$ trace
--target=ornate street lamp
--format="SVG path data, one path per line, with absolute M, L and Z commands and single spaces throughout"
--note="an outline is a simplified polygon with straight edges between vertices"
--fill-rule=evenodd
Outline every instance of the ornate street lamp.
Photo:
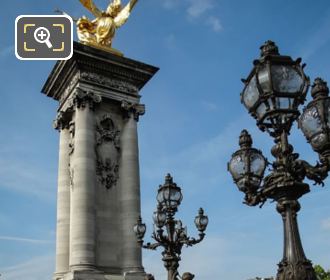
M 204 239 L 206 230 L 208 223 L 208 217 L 204 213 L 203 209 L 200 207 L 198 214 L 194 220 L 196 227 L 199 232 L 199 236 L 197 239 L 188 237 L 187 228 L 183 226 L 181 220 L 176 220 L 174 217 L 183 198 L 180 187 L 177 186 L 170 174 L 165 177 L 165 183 L 159 186 L 157 197 L 158 204 L 157 209 L 153 214 L 154 228 L 152 237 L 157 243 L 144 243 L 143 239 L 146 231 L 146 225 L 142 223 L 142 219 L 140 218 L 134 228 L 138 241 L 143 248 L 155 250 L 159 247 L 163 247 L 162 258 L 164 265 L 168 272 L 168 280 L 176 280 L 180 279 L 187 280 L 191 280 L 195 277 L 193 274 L 186 272 L 180 278 L 178 271 L 179 263 L 181 259 L 181 252 L 184 245 L 188 246 L 192 246 L 200 242 Z
M 303 132 L 307 140 L 311 145 L 314 151 L 316 151 L 320 156 L 321 162 L 326 163 L 330 155 L 330 103 L 329 90 L 327 86 L 327 83 L 320 78 L 316 78 L 312 87 L 311 96 L 312 94 L 313 99 L 307 106 L 304 110 L 299 120 L 299 126 Z
M 261 57 L 254 62 L 254 67 L 247 79 L 242 81 L 246 83 L 240 99 L 249 112 L 257 121 L 257 126 L 263 131 L 267 131 L 276 143 L 270 151 L 275 158 L 275 162 L 269 163 L 258 149 L 252 148 L 252 138 L 246 130 L 241 131 L 239 143 L 240 149 L 234 153 L 228 165 L 228 169 L 240 191 L 245 193 L 244 203 L 250 206 L 263 205 L 268 198 L 277 201 L 277 211 L 282 215 L 284 226 L 284 255 L 278 269 L 277 280 L 317 280 L 311 261 L 306 258 L 302 245 L 299 233 L 297 219 L 297 213 L 300 209 L 299 198 L 310 191 L 309 185 L 304 182 L 305 178 L 312 180 L 317 184 L 322 184 L 329 170 L 330 146 L 330 104 L 329 91 L 325 82 L 317 77 L 312 88 L 312 95 L 314 99 L 304 110 L 299 120 L 299 126 L 302 130 L 315 151 L 319 153 L 320 161 L 314 166 L 303 160 L 299 160 L 299 154 L 295 153 L 293 147 L 288 141 L 288 136 L 294 121 L 298 120 L 300 114 L 299 106 L 303 104 L 309 87 L 309 80 L 303 70 L 305 65 L 301 65 L 301 59 L 293 60 L 288 56 L 283 56 L 279 54 L 278 48 L 273 41 L 267 41 L 261 48 Z M 264 176 L 265 169 L 267 165 L 271 166 L 269 174 Z

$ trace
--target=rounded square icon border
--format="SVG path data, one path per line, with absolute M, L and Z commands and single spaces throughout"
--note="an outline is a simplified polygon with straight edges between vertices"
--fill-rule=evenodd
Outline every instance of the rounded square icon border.
M 20 60 L 69 60 L 73 55 L 73 21 L 71 17 L 67 15 L 21 15 L 15 18 L 15 53 L 16 57 Z M 26 58 L 22 57 L 18 54 L 17 47 L 17 25 L 19 20 L 25 17 L 49 17 L 66 18 L 70 21 L 71 27 L 71 38 L 70 53 L 67 57 L 63 58 L 64 57 L 56 58 Z

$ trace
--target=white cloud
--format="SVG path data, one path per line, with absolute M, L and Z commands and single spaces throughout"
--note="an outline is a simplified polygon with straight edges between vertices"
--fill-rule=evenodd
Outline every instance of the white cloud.
M 218 108 L 217 104 L 207 101 L 202 101 L 202 106 L 205 110 L 210 112 L 211 111 L 216 111 Z
M 218 172 L 221 168 L 225 170 L 227 162 L 230 158 L 232 152 L 238 149 L 238 139 L 241 129 L 246 128 L 252 133 L 256 135 L 255 139 L 258 137 L 262 137 L 262 133 L 254 133 L 257 129 L 254 124 L 254 121 L 244 115 L 234 120 L 230 123 L 216 136 L 210 139 L 188 146 L 181 151 L 174 154 L 167 155 L 158 159 L 158 164 L 154 165 L 153 163 L 147 164 L 143 170 L 143 175 L 147 180 L 154 181 L 158 179 L 159 174 L 163 174 L 167 170 L 170 172 L 175 169 L 174 179 L 179 178 L 185 185 L 189 185 L 190 193 L 199 192 L 202 185 L 217 186 L 221 182 L 228 181 L 230 177 L 227 172 Z
M 194 274 L 196 279 L 212 279 L 221 272 L 221 270 L 225 268 L 224 262 L 226 253 L 228 250 L 227 242 L 221 236 L 213 237 L 207 236 L 201 243 L 189 248 L 184 247 L 182 251 L 182 260 L 179 269 L 180 274 L 188 271 Z M 166 271 L 161 260 L 161 247 L 157 251 L 145 253 L 148 255 L 144 259 L 144 263 L 145 269 L 148 273 L 152 273 L 155 277 L 155 279 L 166 279 Z
M 55 188 L 56 183 L 55 174 L 49 174 L 49 171 L 40 170 L 32 166 L 27 162 L 16 159 L 7 158 L 0 159 L 0 178 L 1 176 L 0 188 L 3 188 L 20 193 L 26 194 L 33 195 L 41 199 L 54 200 Z
M 187 9 L 187 11 L 188 15 L 194 18 L 197 18 L 204 14 L 209 10 L 213 8 L 213 4 L 211 0 L 189 0 L 189 6 Z
M 217 17 L 213 16 L 209 16 L 209 17 L 206 22 L 207 24 L 207 25 L 211 26 L 211 27 L 215 32 L 219 32 L 222 31 L 223 28 L 220 21 Z
M 222 31 L 223 27 L 221 23 L 219 18 L 213 15 L 212 16 L 212 11 L 216 5 L 214 0 L 165 0 L 161 2 L 162 6 L 167 9 L 178 9 L 184 7 L 185 11 L 189 19 L 194 21 L 199 20 L 206 22 L 206 25 L 210 26 L 214 32 L 218 32 Z
M 37 239 L 25 238 L 9 236 L 0 236 L 0 240 L 12 241 L 19 242 L 31 243 L 40 244 L 46 244 L 53 243 L 53 241 L 51 240 L 45 240 Z
M 189 248 L 184 247 L 182 251 L 179 273 L 190 272 L 194 274 L 196 279 L 221 279 L 225 275 L 230 275 L 230 280 L 239 280 L 251 278 L 256 274 L 261 275 L 269 275 L 274 269 L 274 264 L 271 258 L 259 257 L 253 256 L 250 252 L 239 251 L 241 244 L 237 240 L 237 236 L 228 240 L 220 236 L 212 236 L 207 234 L 205 238 L 201 243 Z M 146 271 L 154 275 L 156 279 L 167 279 L 166 271 L 161 260 L 161 247 L 156 251 L 144 251 L 144 266 Z M 259 264 L 257 268 L 255 268 L 255 264 Z M 238 265 L 241 269 L 236 269 Z
M 164 0 L 163 2 L 162 0 L 162 5 L 167 9 L 172 9 L 178 6 L 182 0 Z
M 54 271 L 54 265 L 55 261 L 53 256 L 40 256 L 42 257 L 37 257 L 26 262 L 12 266 L 8 267 L 4 267 L 0 268 L 2 278 L 5 280 L 40 280 L 51 279 L 52 274 Z

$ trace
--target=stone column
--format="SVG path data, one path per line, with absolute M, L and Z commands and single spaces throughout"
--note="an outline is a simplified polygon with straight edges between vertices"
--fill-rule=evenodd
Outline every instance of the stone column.
M 71 171 L 73 178 L 73 182 L 71 198 L 71 214 L 70 237 L 70 266 L 71 270 L 78 271 L 91 270 L 95 269 L 96 238 L 95 233 L 95 196 L 96 174 L 95 135 L 95 123 L 93 110 L 95 103 L 100 102 L 102 98 L 89 92 L 78 90 L 73 100 L 73 105 L 75 109 L 75 115 L 74 119 L 75 125 L 74 148 L 73 157 L 71 163 Z
M 140 188 L 139 165 L 138 137 L 137 130 L 137 123 L 139 116 L 144 114 L 144 105 L 134 104 L 124 101 L 123 100 L 122 106 L 125 112 L 126 121 L 123 126 L 121 137 L 121 147 L 122 151 L 121 156 L 119 174 L 121 183 L 120 192 L 121 205 L 122 239 L 122 266 L 124 274 L 139 273 L 144 272 L 142 264 L 141 248 L 137 241 L 133 228 L 137 221 L 140 214 Z
M 54 128 L 60 131 L 59 153 L 58 176 L 57 212 L 57 220 L 56 243 L 56 266 L 54 279 L 57 279 L 69 271 L 69 257 L 70 219 L 70 173 L 69 169 L 70 159 L 69 142 L 70 144 L 69 120 L 66 119 L 63 112 L 59 112 L 55 121 L 54 122 Z
M 58 252 L 56 273 L 67 269 L 69 257 L 69 272 L 56 275 L 57 280 L 103 280 L 108 279 L 143 280 L 145 275 L 141 261 L 141 251 L 133 229 L 140 212 L 139 168 L 137 134 L 137 121 L 139 114 L 143 114 L 143 106 L 139 105 L 143 88 L 159 69 L 157 67 L 127 58 L 118 56 L 103 50 L 75 42 L 72 59 L 57 62 L 50 74 L 42 90 L 45 95 L 57 101 L 59 106 L 58 111 L 68 112 L 70 140 L 63 133 L 63 143 L 69 142 L 69 157 L 59 161 L 68 167 L 67 161 L 70 160 L 70 166 L 61 177 L 61 184 L 70 185 L 70 217 L 66 216 L 69 225 L 69 253 L 63 243 L 68 244 L 64 237 L 63 220 L 59 218 L 57 244 Z M 59 194 L 59 217 L 63 217 L 62 211 L 68 203 Z M 97 146 L 96 140 L 101 130 L 106 141 L 101 145 Z M 121 119 L 124 110 L 127 118 Z M 103 99 L 101 104 L 94 104 L 101 101 L 100 95 Z M 60 145 L 67 148 L 67 144 Z M 109 120 L 104 120 L 104 115 Z M 126 100 L 121 108 L 123 100 Z

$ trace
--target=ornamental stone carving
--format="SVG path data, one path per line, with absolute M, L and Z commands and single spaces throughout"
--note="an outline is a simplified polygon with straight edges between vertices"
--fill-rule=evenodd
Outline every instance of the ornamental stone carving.
M 57 130 L 68 129 L 69 127 L 69 120 L 66 113 L 62 111 L 59 111 L 57 115 L 55 120 L 53 122 L 53 127 Z
M 85 91 L 80 89 L 77 89 L 77 91 L 74 96 L 72 100 L 72 105 L 77 108 L 81 108 L 83 109 L 87 107 L 92 110 L 94 110 L 95 106 L 95 104 L 99 103 L 102 101 L 102 97 L 99 95 L 89 91 Z
M 105 158 L 105 160 L 99 160 L 97 161 L 96 172 L 97 175 L 100 183 L 108 189 L 116 185 L 117 181 L 119 177 L 119 166 L 116 162 L 112 162 L 110 158 Z
M 124 111 L 124 117 L 128 118 L 132 117 L 137 121 L 139 120 L 139 116 L 144 115 L 145 111 L 145 105 L 143 104 L 133 103 L 129 102 L 126 100 L 122 100 L 121 107 Z
M 71 121 L 69 124 L 69 131 L 70 135 L 69 146 L 69 151 L 70 161 L 71 163 L 72 157 L 70 156 L 74 153 L 75 143 L 74 145 L 75 137 L 75 125 L 74 121 Z M 70 183 L 70 188 L 73 188 L 74 186 L 74 170 L 70 163 L 69 163 L 69 167 Z
M 139 89 L 135 86 L 125 81 L 113 79 L 114 78 L 109 78 L 99 74 L 88 72 L 82 72 L 81 74 L 81 78 L 87 81 L 91 82 L 118 90 L 119 91 L 132 94 L 137 94 Z
M 118 160 L 119 162 L 120 139 L 120 131 L 116 129 L 114 122 L 109 114 L 105 114 L 99 121 L 96 127 L 96 152 L 97 158 L 96 167 L 96 171 L 99 182 L 108 189 L 116 185 L 119 177 L 119 167 Z
M 120 142 L 119 135 L 120 131 L 115 129 L 115 126 L 110 114 L 105 114 L 101 119 L 98 124 L 96 129 L 97 133 L 97 145 L 101 145 L 104 142 L 113 142 L 114 146 L 118 149 L 120 148 Z
M 70 183 L 70 188 L 73 189 L 74 185 L 74 170 L 71 166 L 71 164 L 69 164 L 69 169 Z
M 75 73 L 72 77 L 69 83 L 66 87 L 64 92 L 61 96 L 59 101 L 62 103 L 65 101 L 72 91 L 76 86 L 79 80 L 80 75 L 78 74 L 80 73 Z
M 69 124 L 70 139 L 69 146 L 69 154 L 72 155 L 74 151 L 74 146 L 75 130 L 75 124 L 72 120 Z

